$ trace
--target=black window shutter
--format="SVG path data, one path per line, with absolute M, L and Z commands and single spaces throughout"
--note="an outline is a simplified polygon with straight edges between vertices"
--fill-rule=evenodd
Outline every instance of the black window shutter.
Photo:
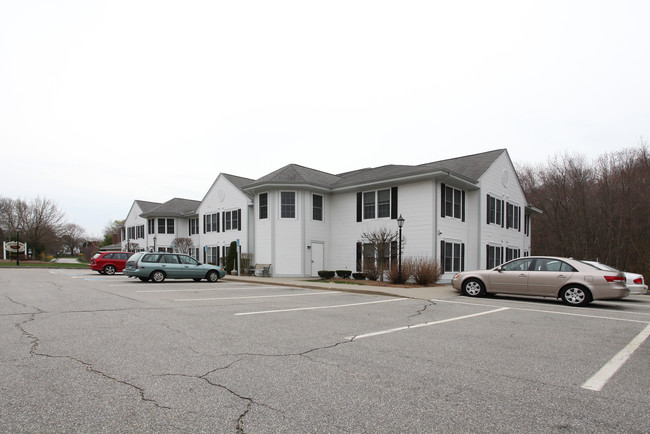
M 489 194 L 487 196 L 487 218 L 486 223 L 489 224 L 490 222 L 490 200 L 491 198 Z
M 222 230 L 224 233 L 226 230 L 226 223 L 225 212 L 220 213 L 222 214 L 221 220 Z
M 206 219 L 207 215 L 204 215 L 203 218 L 203 232 L 205 235 L 206 231 Z
M 358 192 L 357 195 L 357 210 L 356 221 L 361 223 L 362 219 L 362 208 L 363 210 L 362 201 L 362 192 Z
M 465 271 L 465 244 L 463 243 L 461 243 L 461 270 L 459 271 Z
M 237 230 L 240 231 L 241 231 L 241 209 L 239 209 L 237 210 L 238 222 L 238 226 Z
M 518 227 L 518 231 L 521 232 L 521 207 L 519 207 L 519 212 Z
M 213 220 L 216 216 L 216 224 L 217 232 L 219 232 L 221 231 L 220 218 L 221 213 L 217 213 L 213 214 Z
M 445 200 L 445 195 L 446 185 L 443 183 L 441 183 L 441 217 L 445 218 L 445 205 L 446 207 Z
M 487 243 L 486 245 L 486 269 L 488 269 L 490 268 L 489 264 L 490 260 L 490 247 Z
M 357 241 L 356 246 L 356 266 L 357 272 L 362 272 L 362 243 Z
M 505 201 L 502 200 L 501 203 L 501 226 L 504 227 L 504 223 L 506 219 L 505 208 Z
M 465 222 L 465 192 L 463 189 L 462 194 L 462 222 Z
M 445 243 L 446 242 L 442 241 L 440 243 L 440 264 L 444 273 L 445 269 L 444 271 L 445 264 Z
M 398 187 L 392 187 L 391 190 L 391 219 L 397 219 L 398 217 Z

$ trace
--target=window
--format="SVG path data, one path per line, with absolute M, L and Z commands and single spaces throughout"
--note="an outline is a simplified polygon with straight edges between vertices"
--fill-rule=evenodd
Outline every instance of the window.
M 296 203 L 295 192 L 281 192 L 281 218 L 296 218 Z
M 135 235 L 135 227 L 128 227 L 127 230 L 127 237 L 128 239 L 132 239 L 136 238 Z
M 491 269 L 499 265 L 503 262 L 503 247 L 487 245 L 487 259 L 486 268 Z
M 535 260 L 534 271 L 544 271 L 567 272 L 576 272 L 576 269 L 570 265 L 562 261 L 554 259 L 548 258 L 539 258 Z
M 503 200 L 494 197 L 489 195 L 487 197 L 488 207 L 487 224 L 494 224 L 503 226 Z
M 391 218 L 391 190 L 389 189 L 382 190 L 363 193 L 363 218 L 367 219 L 382 218 Z
M 189 235 L 198 234 L 199 232 L 199 221 L 198 217 L 194 218 L 190 218 L 189 221 Z
M 521 260 L 516 260 L 504 265 L 501 269 L 504 271 L 528 271 L 532 262 L 532 259 L 519 259 Z
M 218 263 L 218 247 L 208 247 L 207 250 L 207 255 L 206 262 L 210 264 L 215 265 Z
M 319 221 L 323 221 L 323 196 L 315 194 L 312 197 L 312 216 L 313 220 Z
M 240 230 L 239 219 L 240 214 L 240 210 L 233 210 L 224 212 L 224 231 L 229 230 Z
M 377 192 L 377 199 L 378 204 L 377 211 L 378 218 L 390 218 L 390 190 L 386 189 L 387 190 L 381 190 Z
M 506 228 L 512 228 L 520 230 L 520 219 L 521 207 L 515 205 L 507 202 L 506 209 Z
M 364 202 L 364 219 L 375 219 L 375 191 L 371 192 L 367 192 L 363 194 Z
M 172 218 L 168 219 L 167 220 L 167 233 L 170 234 L 174 234 L 174 219 Z
M 198 264 L 198 262 L 193 258 L 189 256 L 183 255 L 179 255 L 180 260 L 182 264 L 197 266 Z M 193 250 L 195 249 L 190 249 Z
M 506 261 L 509 261 L 517 258 L 521 256 L 520 251 L 520 249 L 512 248 L 506 248 Z
M 465 222 L 465 192 L 461 190 L 442 184 L 441 185 L 441 217 L 450 217 L 460 219 Z
M 204 219 L 205 223 L 204 224 L 205 228 L 204 232 L 216 232 L 218 231 L 219 221 L 219 213 L 215 213 L 211 214 L 204 215 Z
M 163 218 L 158 218 L 158 233 L 161 234 L 165 234 L 166 232 L 166 220 Z
M 259 219 L 267 219 L 268 217 L 268 193 L 261 193 L 259 196 Z
M 457 272 L 464 271 L 464 243 L 459 243 L 441 241 L 441 259 L 440 261 L 444 268 L 444 272 Z
M 155 219 L 148 219 L 148 234 L 154 234 L 155 232 Z
M 361 222 L 366 219 L 384 218 L 397 219 L 398 215 L 398 187 L 392 187 L 389 189 L 385 189 L 376 191 L 364 192 L 357 192 L 357 198 L 356 221 Z
M 161 255 L 159 254 L 146 254 L 148 255 L 144 255 L 141 260 L 143 262 L 158 262 L 159 260 Z
M 140 225 L 135 227 L 136 231 L 136 235 L 135 238 L 144 238 L 144 225 Z
M 524 217 L 524 225 L 525 235 L 530 236 L 530 215 L 526 213 Z

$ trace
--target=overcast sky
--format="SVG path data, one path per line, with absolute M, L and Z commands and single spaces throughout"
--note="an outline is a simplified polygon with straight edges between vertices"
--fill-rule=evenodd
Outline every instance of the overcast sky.
M 69 222 L 81 225 L 89 234 L 99 236 L 109 221 L 125 218 L 135 199 L 162 202 L 175 197 L 201 200 L 220 172 L 256 179 L 287 164 L 295 163 L 334 174 L 359 168 L 392 164 L 418 164 L 506 147 L 514 163 L 542 163 L 564 151 L 591 157 L 636 146 L 650 137 L 650 1 L 580 1 L 376 1 L 275 1 L 0 0 L 0 139 L 2 170 L 0 196 L 30 200 L 40 195 L 56 202 Z

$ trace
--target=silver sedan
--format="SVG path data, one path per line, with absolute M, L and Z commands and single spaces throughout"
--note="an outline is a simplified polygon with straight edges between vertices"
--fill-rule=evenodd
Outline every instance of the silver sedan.
M 492 269 L 460 272 L 452 280 L 452 287 L 470 297 L 479 297 L 489 293 L 511 294 L 560 298 L 567 304 L 574 306 L 583 306 L 594 300 L 603 299 L 618 299 L 628 296 L 630 292 L 625 283 L 625 276 L 622 272 L 599 270 L 580 261 L 568 258 L 535 256 L 537 257 L 524 257 L 512 260 Z

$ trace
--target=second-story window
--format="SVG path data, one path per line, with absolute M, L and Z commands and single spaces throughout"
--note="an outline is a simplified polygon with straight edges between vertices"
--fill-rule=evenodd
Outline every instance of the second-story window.
M 313 200 L 313 220 L 322 221 L 323 221 L 323 197 L 324 196 L 315 194 L 312 196 Z
M 465 191 L 443 184 L 441 184 L 441 217 L 450 217 L 460 219 L 465 222 Z
M 281 218 L 296 218 L 296 199 L 295 192 L 281 192 Z
M 259 219 L 267 219 L 268 217 L 268 193 L 261 193 L 259 196 Z

